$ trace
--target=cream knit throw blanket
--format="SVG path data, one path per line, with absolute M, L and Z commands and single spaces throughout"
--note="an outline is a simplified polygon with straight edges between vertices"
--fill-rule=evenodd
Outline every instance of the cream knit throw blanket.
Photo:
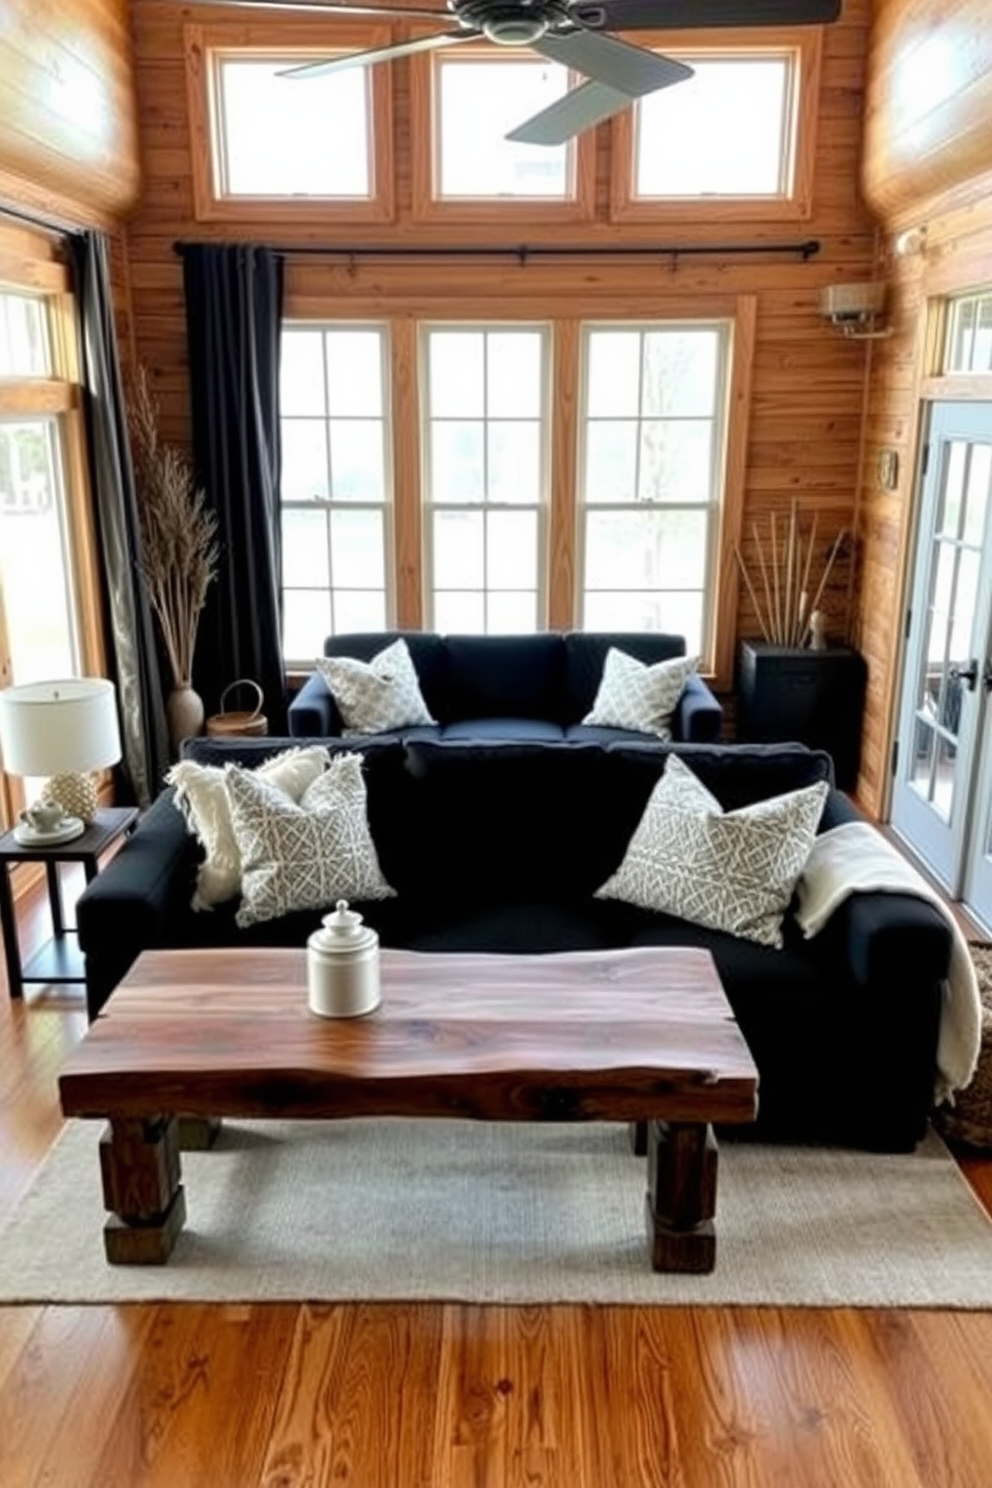
M 935 890 L 871 824 L 854 822 L 838 826 L 817 837 L 797 887 L 798 902 L 797 921 L 807 939 L 817 933 L 837 907 L 854 891 L 910 893 L 931 902 L 942 912 L 952 932 L 952 950 L 948 977 L 944 985 L 942 1016 L 938 1042 L 935 1102 L 939 1104 L 967 1085 L 976 1068 L 981 1036 L 981 1005 L 977 979 L 968 944 L 952 913 Z

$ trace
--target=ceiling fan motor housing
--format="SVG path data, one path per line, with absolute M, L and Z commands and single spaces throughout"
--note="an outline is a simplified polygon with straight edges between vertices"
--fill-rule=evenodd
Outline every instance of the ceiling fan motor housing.
M 525 46 L 539 39 L 550 29 L 574 24 L 570 18 L 568 0 L 449 0 L 450 6 L 461 25 L 470 30 L 479 31 L 496 44 L 514 46 Z

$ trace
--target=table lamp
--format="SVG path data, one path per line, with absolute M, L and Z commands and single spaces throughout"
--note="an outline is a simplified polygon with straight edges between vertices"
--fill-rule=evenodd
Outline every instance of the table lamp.
M 24 813 L 13 835 L 21 845 L 48 845 L 70 841 L 83 833 L 97 811 L 96 783 L 90 772 L 107 767 L 122 758 L 114 684 L 102 678 L 77 678 L 12 686 L 0 691 L 0 761 L 6 773 L 49 777 L 41 800 L 62 807 L 59 817 L 37 806 Z

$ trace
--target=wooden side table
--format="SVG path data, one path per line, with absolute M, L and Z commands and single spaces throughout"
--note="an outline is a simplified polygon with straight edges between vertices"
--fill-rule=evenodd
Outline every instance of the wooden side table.
M 99 858 L 113 843 L 133 829 L 139 814 L 136 806 L 99 809 L 93 823 L 76 840 L 47 847 L 18 844 L 12 830 L 0 835 L 0 929 L 2 933 L 9 993 L 12 998 L 21 996 L 25 982 L 76 983 L 85 981 L 83 961 L 74 937 L 75 931 L 64 923 L 59 872 L 61 863 L 82 863 L 87 883 L 99 872 Z M 11 867 L 23 862 L 43 862 L 46 870 L 53 936 L 26 964 L 22 966 L 10 875 Z

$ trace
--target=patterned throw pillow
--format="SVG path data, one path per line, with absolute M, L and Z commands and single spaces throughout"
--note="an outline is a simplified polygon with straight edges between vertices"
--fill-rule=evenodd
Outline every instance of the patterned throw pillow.
M 666 741 L 672 738 L 672 717 L 688 678 L 697 669 L 698 657 L 677 657 L 648 665 L 614 647 L 607 650 L 602 676 L 592 710 L 583 718 L 583 723 L 641 731 L 653 734 Z
M 395 894 L 383 876 L 367 821 L 366 790 L 359 754 L 338 755 L 297 803 L 255 775 L 235 765 L 227 766 L 226 781 L 234 832 L 241 855 L 243 898 L 235 919 L 241 928 L 298 910 L 329 908 L 340 898 L 353 900 L 389 898 Z
M 320 657 L 315 664 L 327 682 L 343 721 L 345 734 L 370 734 L 409 726 L 434 723 L 422 696 L 416 671 L 405 639 L 399 638 L 381 651 L 368 663 L 346 657 Z
M 783 918 L 812 847 L 828 789 L 825 781 L 724 814 L 718 802 L 677 755 L 672 755 L 652 793 L 620 867 L 597 892 L 598 897 L 619 899 L 765 944 L 781 948 Z
M 182 811 L 188 827 L 204 848 L 205 858 L 199 867 L 192 905 L 193 910 L 207 909 L 236 897 L 241 891 L 241 856 L 234 836 L 223 768 L 182 761 L 173 766 L 164 779 L 175 788 L 175 804 Z M 253 773 L 288 796 L 296 802 L 331 762 L 325 746 L 291 748 L 263 762 Z

